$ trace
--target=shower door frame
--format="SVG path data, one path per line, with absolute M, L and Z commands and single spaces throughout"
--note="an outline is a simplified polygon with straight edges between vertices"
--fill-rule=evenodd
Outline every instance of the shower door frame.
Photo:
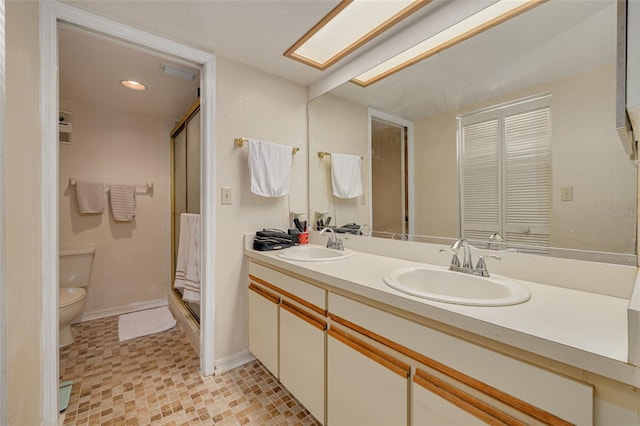
M 43 425 L 56 426 L 58 421 L 58 249 L 59 245 L 58 230 L 58 120 L 58 22 L 64 22 L 97 32 L 116 40 L 121 40 L 171 56 L 201 67 L 201 155 L 201 249 L 202 308 L 200 335 L 200 373 L 205 376 L 214 374 L 215 362 L 215 281 L 214 270 L 215 248 L 215 195 L 216 179 L 214 168 L 216 163 L 214 122 L 215 118 L 216 82 L 216 59 L 214 55 L 65 4 L 41 0 L 39 6 L 40 86 L 41 173 L 41 245 L 42 312 L 41 326 L 42 385 L 41 392 Z
M 200 112 L 200 99 L 197 99 L 169 133 L 170 139 L 171 187 L 171 275 L 170 279 L 172 292 L 176 293 L 180 302 L 196 322 L 200 325 L 200 317 L 202 310 L 201 304 L 197 315 L 191 305 L 191 302 L 187 302 L 182 299 L 182 294 L 179 290 L 175 288 L 175 276 L 177 256 L 176 255 L 176 249 L 179 239 L 176 234 L 176 200 L 175 175 L 176 171 L 175 166 L 175 142 L 176 138 L 180 132 L 187 132 L 187 127 L 189 122 L 196 114 Z M 198 144 L 202 145 L 202 139 L 200 136 Z M 186 141 L 188 144 L 188 132 Z M 199 193 L 203 192 L 200 188 Z M 200 113 L 200 120 L 202 116 Z

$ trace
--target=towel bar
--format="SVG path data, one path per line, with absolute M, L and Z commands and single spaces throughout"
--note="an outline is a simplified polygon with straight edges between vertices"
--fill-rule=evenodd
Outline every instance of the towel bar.
M 249 139 L 242 137 L 238 138 L 235 138 L 234 141 L 234 146 L 239 147 L 243 147 L 244 143 L 249 141 L 247 140 Z M 299 150 L 299 148 L 297 147 L 292 147 L 292 154 L 295 155 Z
M 318 152 L 317 154 L 318 158 L 322 159 L 323 158 L 326 156 L 331 156 L 331 153 L 329 152 Z M 361 160 L 362 160 L 365 158 L 362 156 L 360 156 Z
M 143 184 L 138 184 L 134 185 L 136 188 L 136 194 L 147 194 L 152 193 L 154 189 L 154 185 L 152 181 L 147 181 Z M 76 184 L 79 179 L 79 177 L 73 177 L 69 178 L 69 185 L 72 186 L 76 186 Z M 109 189 L 110 184 L 106 183 L 108 184 L 105 184 L 105 192 L 108 192 L 110 188 Z M 138 192 L 137 188 L 141 186 L 145 187 L 144 191 Z

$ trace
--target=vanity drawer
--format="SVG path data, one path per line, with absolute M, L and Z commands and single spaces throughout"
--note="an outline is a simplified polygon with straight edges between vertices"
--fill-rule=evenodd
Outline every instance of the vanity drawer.
M 480 387 L 485 384 L 508 396 L 512 396 L 537 408 L 574 424 L 585 425 L 593 424 L 593 387 L 474 344 L 342 296 L 329 292 L 328 303 L 329 315 L 332 323 L 348 323 L 358 331 L 393 348 L 420 363 L 435 361 L 454 373 L 460 373 Z
M 306 306 L 322 315 L 326 309 L 326 290 L 264 266 L 257 264 L 253 262 L 249 262 L 249 276 L 264 281 L 262 284 L 268 287 L 286 297 L 294 296 L 300 299 L 295 301 L 300 303 L 307 302 L 313 306 Z

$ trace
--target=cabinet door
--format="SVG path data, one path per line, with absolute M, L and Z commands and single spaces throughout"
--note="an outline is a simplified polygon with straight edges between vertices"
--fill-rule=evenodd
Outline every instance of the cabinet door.
M 486 425 L 486 423 L 461 409 L 452 403 L 432 392 L 414 383 L 412 395 L 412 425 L 440 425 L 461 426 Z
M 249 287 L 249 350 L 274 376 L 278 377 L 278 298 L 252 283 Z
M 360 347 L 354 346 L 334 333 L 333 327 L 329 332 L 327 354 L 327 423 L 332 426 L 371 426 L 375 425 L 386 426 L 407 425 L 408 413 L 408 371 L 400 372 L 386 366 L 380 357 Z
M 280 307 L 280 381 L 311 413 L 318 420 L 324 424 L 325 390 L 325 336 L 326 322 L 311 315 L 283 300 Z
M 516 418 L 501 410 L 502 407 L 513 413 L 514 409 L 494 400 L 482 400 L 460 388 L 456 384 L 437 377 L 417 367 L 413 377 L 412 400 L 412 425 L 439 424 L 466 426 L 490 424 L 495 425 L 512 425 L 512 426 L 538 423 L 535 419 L 523 415 L 521 420 Z

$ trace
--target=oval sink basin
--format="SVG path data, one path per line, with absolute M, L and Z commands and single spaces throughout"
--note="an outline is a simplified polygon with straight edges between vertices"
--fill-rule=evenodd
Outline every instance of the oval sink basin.
M 446 270 L 435 267 L 410 267 L 395 270 L 384 277 L 384 282 L 390 287 L 407 294 L 436 301 L 456 304 L 478 306 L 502 306 L 518 304 L 527 301 L 530 297 L 530 291 L 520 284 L 505 277 L 498 276 L 484 277 Z
M 348 258 L 352 256 L 353 252 L 347 249 L 341 251 L 320 246 L 308 245 L 302 245 L 286 249 L 276 252 L 276 256 L 287 260 L 313 262 L 322 262 L 339 260 Z

